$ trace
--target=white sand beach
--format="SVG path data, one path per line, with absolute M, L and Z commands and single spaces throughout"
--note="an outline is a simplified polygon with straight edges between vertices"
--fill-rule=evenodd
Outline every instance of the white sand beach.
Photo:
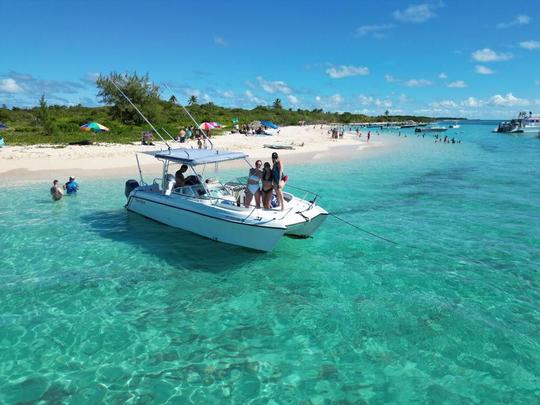
M 132 144 L 108 144 L 104 143 L 87 146 L 34 145 L 30 146 L 7 146 L 0 149 L 0 182 L 26 181 L 57 178 L 68 175 L 74 175 L 78 177 L 109 177 L 117 175 L 127 175 L 136 173 L 135 153 L 155 151 L 166 147 L 162 142 L 156 142 L 154 146 L 144 146 L 137 142 Z M 352 133 L 346 133 L 342 139 L 332 139 L 328 133 L 329 126 L 290 126 L 281 128 L 279 134 L 272 136 L 247 136 L 240 134 L 228 134 L 211 138 L 215 149 L 247 152 L 251 159 L 269 159 L 273 150 L 263 146 L 269 144 L 292 145 L 294 150 L 278 150 L 288 164 L 296 164 L 341 158 L 360 158 L 366 150 L 382 146 L 384 142 L 381 137 L 372 136 L 370 142 L 366 141 L 366 129 L 361 139 Z M 144 169 L 158 171 L 162 165 L 151 157 L 140 156 L 140 164 Z M 171 141 L 171 147 L 198 147 L 195 140 L 182 144 Z

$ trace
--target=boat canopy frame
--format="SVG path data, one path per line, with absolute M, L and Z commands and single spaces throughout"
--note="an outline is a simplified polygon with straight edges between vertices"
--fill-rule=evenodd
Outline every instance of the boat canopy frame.
M 189 166 L 196 166 L 235 160 L 246 159 L 248 155 L 241 152 L 236 152 L 222 151 L 211 149 L 199 149 L 178 148 L 174 149 L 166 150 L 155 152 L 143 152 L 153 156 L 157 159 L 170 161 L 181 164 L 185 164 Z

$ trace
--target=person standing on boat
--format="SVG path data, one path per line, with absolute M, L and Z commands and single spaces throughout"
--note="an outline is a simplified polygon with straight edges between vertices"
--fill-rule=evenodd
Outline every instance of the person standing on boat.
M 271 203 L 273 192 L 273 178 L 271 166 L 269 162 L 265 162 L 262 173 L 262 177 L 261 196 L 263 206 L 266 210 L 271 208 Z
M 273 185 L 279 204 L 281 210 L 283 211 L 284 209 L 283 186 L 284 187 L 286 179 L 283 173 L 283 165 L 279 158 L 278 152 L 273 152 L 272 155 L 273 166 L 272 169 Z
M 246 193 L 244 201 L 244 205 L 247 209 L 250 205 L 253 198 L 255 196 L 256 208 L 260 208 L 261 195 L 260 188 L 260 183 L 262 176 L 262 161 L 258 159 L 255 163 L 255 168 L 250 168 L 249 173 L 248 181 L 247 182 Z
M 54 180 L 53 182 L 53 186 L 51 187 L 50 192 L 51 195 L 53 200 L 56 201 L 60 200 L 63 196 L 64 195 L 63 191 L 58 184 L 58 180 Z

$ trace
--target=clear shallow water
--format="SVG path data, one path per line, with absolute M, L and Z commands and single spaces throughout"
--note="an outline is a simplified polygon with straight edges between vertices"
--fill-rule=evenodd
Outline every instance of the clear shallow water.
M 47 196 L 49 184 L 3 189 L 0 195 L 0 284 L 0 402 L 11 403 L 40 400 L 72 403 L 110 401 L 193 403 L 223 402 L 284 403 L 337 401 L 364 402 L 528 402 L 540 399 L 540 183 L 538 179 L 540 140 L 490 134 L 491 126 L 464 126 L 455 133 L 464 144 L 434 144 L 430 138 L 417 138 L 411 131 L 406 139 L 382 133 L 395 145 L 389 153 L 377 153 L 360 161 L 287 167 L 292 184 L 320 191 L 324 207 L 347 220 L 400 243 L 396 246 L 372 238 L 331 218 L 313 240 L 282 239 L 273 253 L 263 254 L 216 243 L 124 212 L 123 179 L 82 182 L 80 195 L 53 204 Z

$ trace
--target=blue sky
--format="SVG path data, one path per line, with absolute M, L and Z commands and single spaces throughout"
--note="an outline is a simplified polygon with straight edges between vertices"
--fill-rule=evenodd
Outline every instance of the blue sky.
M 82 1 L 0 0 L 3 38 L 0 44 L 0 105 L 32 106 L 43 93 L 51 104 L 97 105 L 95 75 L 113 71 L 147 73 L 156 83 L 168 83 L 181 101 L 193 93 L 201 100 L 229 106 L 252 107 L 281 98 L 286 108 L 322 108 L 326 110 L 382 114 L 386 109 L 395 114 L 455 115 L 473 118 L 507 118 L 522 110 L 540 112 L 540 1 L 530 0 L 515 2 L 497 0 L 457 1 L 281 1 L 266 2 L 248 1 Z M 171 95 L 163 91 L 165 99 Z

